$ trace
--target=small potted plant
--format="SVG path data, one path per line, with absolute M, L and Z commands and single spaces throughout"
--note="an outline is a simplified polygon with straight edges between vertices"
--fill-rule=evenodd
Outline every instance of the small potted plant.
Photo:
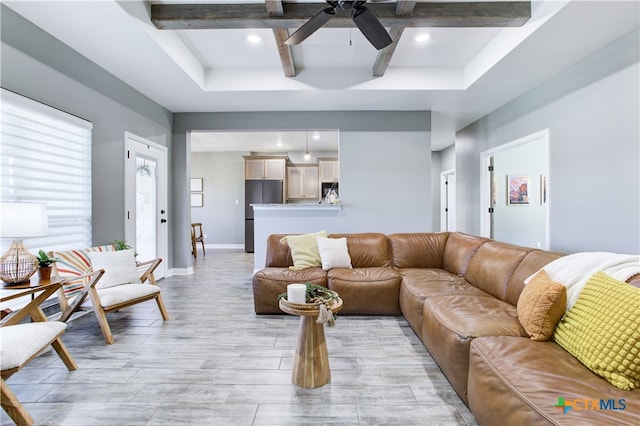
M 132 248 L 125 240 L 114 240 L 112 244 L 114 247 L 114 251 L 128 250 Z M 134 257 L 138 257 L 138 252 L 134 251 Z
M 58 259 L 48 256 L 44 250 L 39 250 L 38 254 L 36 257 L 38 261 L 38 265 L 39 267 L 38 272 L 40 280 L 48 280 L 50 279 L 52 267 L 51 266 L 55 261 L 56 263 Z

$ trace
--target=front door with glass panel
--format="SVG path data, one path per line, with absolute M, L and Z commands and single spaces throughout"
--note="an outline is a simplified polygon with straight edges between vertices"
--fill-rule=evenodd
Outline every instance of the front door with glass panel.
M 166 260 L 167 252 L 167 214 L 166 148 L 153 142 L 126 133 L 126 184 L 125 193 L 126 198 L 125 215 L 126 227 L 125 232 L 127 242 L 134 247 L 137 253 L 137 260 L 142 262 L 160 257 Z M 155 273 L 156 278 L 166 277 L 166 262 L 162 262 Z

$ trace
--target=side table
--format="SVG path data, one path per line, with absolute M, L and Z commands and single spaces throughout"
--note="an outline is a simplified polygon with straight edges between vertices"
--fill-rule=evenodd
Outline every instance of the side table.
M 315 388 L 320 387 L 330 382 L 331 376 L 330 368 L 324 330 L 324 324 L 316 322 L 320 309 L 297 309 L 284 303 L 280 300 L 279 305 L 280 309 L 289 314 L 300 316 L 300 322 L 296 350 L 292 370 L 292 383 L 303 388 Z M 340 298 L 330 308 L 331 313 L 338 312 L 342 307 L 343 303 Z

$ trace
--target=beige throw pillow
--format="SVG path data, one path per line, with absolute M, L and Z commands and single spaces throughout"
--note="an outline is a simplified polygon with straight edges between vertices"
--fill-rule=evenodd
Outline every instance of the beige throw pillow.
M 294 265 L 289 267 L 292 270 L 300 270 L 315 267 L 321 267 L 322 264 L 317 242 L 317 237 L 327 237 L 327 232 L 323 230 L 319 232 L 299 235 L 292 235 L 286 236 L 281 239 L 281 243 L 287 243 L 290 249 Z
M 543 269 L 532 278 L 522 291 L 517 303 L 517 311 L 519 320 L 525 330 L 532 340 L 537 341 L 547 341 L 553 334 L 556 326 L 564 314 L 566 309 L 567 297 L 566 287 L 559 283 L 552 281 Z

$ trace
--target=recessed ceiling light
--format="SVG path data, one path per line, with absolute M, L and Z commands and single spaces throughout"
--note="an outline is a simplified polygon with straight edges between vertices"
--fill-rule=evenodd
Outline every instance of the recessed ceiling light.
M 419 43 L 424 43 L 428 41 L 430 37 L 430 35 L 426 33 L 420 33 L 422 34 L 418 34 L 415 38 L 415 41 Z
M 312 137 L 313 140 L 318 140 L 320 139 L 320 135 L 318 133 L 314 133 Z
M 255 44 L 260 43 L 262 39 L 257 35 L 249 35 L 248 37 L 247 35 L 247 40 L 251 43 Z

